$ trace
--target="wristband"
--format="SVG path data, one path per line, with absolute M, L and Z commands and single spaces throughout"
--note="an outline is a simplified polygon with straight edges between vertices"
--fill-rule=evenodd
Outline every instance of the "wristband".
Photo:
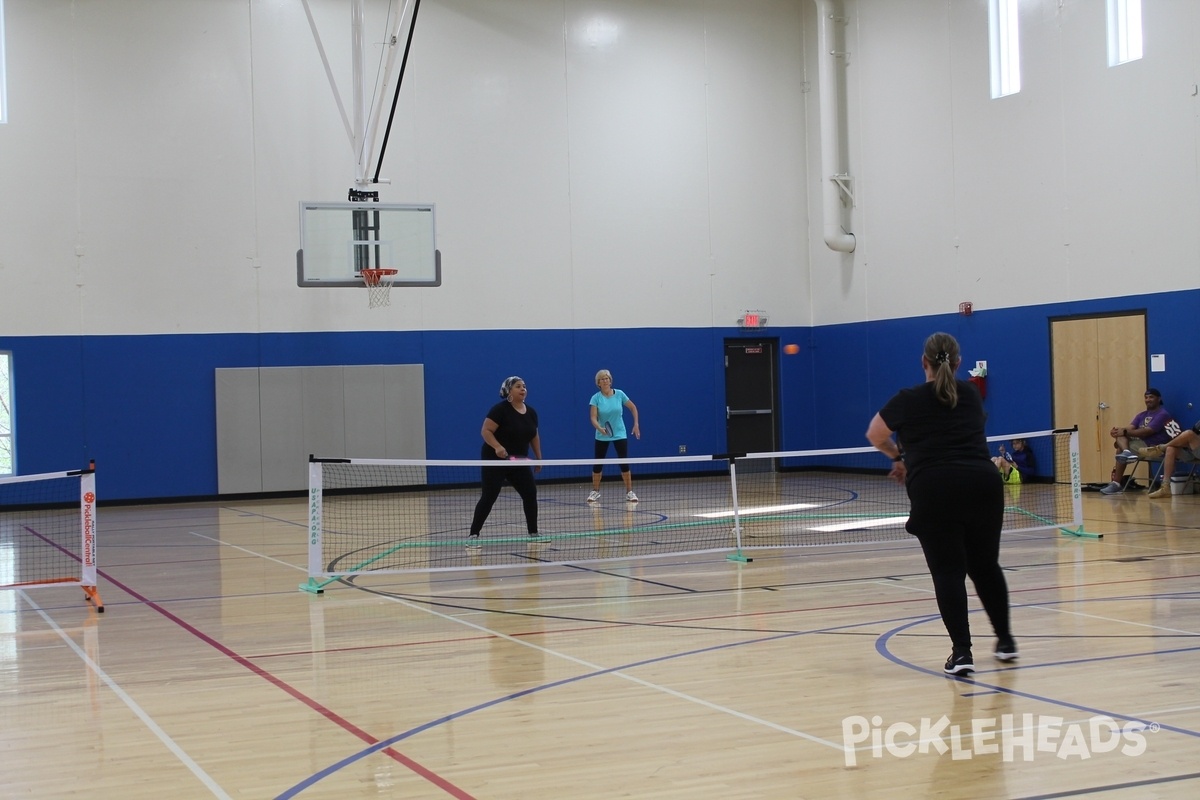
M 904 455 L 900 454 L 890 460 L 894 462 L 900 462 L 903 460 L 903 456 Z

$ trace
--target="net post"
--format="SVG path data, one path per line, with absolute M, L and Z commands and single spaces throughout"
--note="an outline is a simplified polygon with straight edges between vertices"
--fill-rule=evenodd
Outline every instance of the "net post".
M 82 569 L 81 576 L 81 584 L 87 601 L 94 605 L 98 613 L 103 613 L 104 607 L 97 589 L 97 549 L 96 534 L 97 530 L 95 464 L 91 462 L 88 469 L 80 473 L 81 554 Z
M 322 463 L 310 455 L 308 474 L 308 572 L 309 576 L 307 582 L 299 585 L 299 590 L 315 594 L 322 594 L 324 584 L 318 581 L 316 576 L 321 572 L 321 563 L 323 532 L 323 516 L 322 512 L 323 486 Z
M 1071 536 L 1078 538 L 1099 539 L 1103 538 L 1103 534 L 1090 533 L 1085 531 L 1083 524 L 1081 467 L 1079 445 L 1079 432 L 1076 424 L 1069 432 L 1069 471 L 1071 482 L 1071 491 L 1073 524 L 1077 525 L 1074 529 L 1064 528 L 1060 529 L 1062 535 Z M 1067 432 L 1066 428 L 1058 432 Z
M 753 559 L 744 555 L 741 548 L 742 542 L 740 518 L 740 512 L 737 494 L 736 465 L 736 457 L 728 455 L 731 490 L 731 497 L 734 526 L 733 530 L 735 542 L 735 551 L 726 556 L 727 560 L 741 563 L 750 563 Z

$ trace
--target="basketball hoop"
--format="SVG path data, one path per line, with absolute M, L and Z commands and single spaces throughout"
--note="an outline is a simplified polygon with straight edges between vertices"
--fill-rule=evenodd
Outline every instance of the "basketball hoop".
M 363 281 L 369 293 L 368 298 L 368 308 L 374 308 L 390 306 L 390 291 L 398 269 L 373 268 L 371 269 L 362 269 L 361 274 Z

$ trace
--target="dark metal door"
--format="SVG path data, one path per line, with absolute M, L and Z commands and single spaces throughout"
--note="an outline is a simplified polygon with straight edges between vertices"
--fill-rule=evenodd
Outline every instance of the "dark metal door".
M 727 451 L 733 453 L 772 452 L 778 449 L 778 416 L 776 412 L 778 393 L 777 370 L 777 339 L 730 339 L 725 341 L 725 379 L 727 431 Z

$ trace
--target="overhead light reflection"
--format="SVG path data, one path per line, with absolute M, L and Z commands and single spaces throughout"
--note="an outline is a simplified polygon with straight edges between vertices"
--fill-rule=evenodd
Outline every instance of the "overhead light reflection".
M 817 503 L 802 503 L 798 504 L 779 505 L 744 508 L 739 509 L 740 516 L 775 513 L 800 510 L 819 507 L 823 504 Z M 701 513 L 693 516 L 713 519 L 718 518 L 732 517 L 734 513 L 731 509 L 726 511 Z

